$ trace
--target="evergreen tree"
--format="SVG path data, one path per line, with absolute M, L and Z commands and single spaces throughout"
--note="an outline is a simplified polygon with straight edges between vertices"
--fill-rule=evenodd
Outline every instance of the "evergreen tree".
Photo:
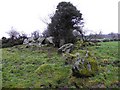
M 78 9 L 69 2 L 60 2 L 57 6 L 56 11 L 52 18 L 51 17 L 51 22 L 48 26 L 48 31 L 50 35 L 54 37 L 54 40 L 55 46 L 59 47 L 60 41 L 62 39 L 64 39 L 65 43 L 74 43 L 75 39 L 75 38 L 72 33 L 72 32 L 81 21 L 82 19 L 82 15 Z

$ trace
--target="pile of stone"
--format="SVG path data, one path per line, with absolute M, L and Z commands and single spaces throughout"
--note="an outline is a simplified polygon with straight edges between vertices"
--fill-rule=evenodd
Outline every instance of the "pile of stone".
M 35 40 L 35 39 L 31 37 L 29 38 L 24 40 L 23 44 L 31 46 L 32 45 L 40 46 L 45 45 L 54 45 L 53 41 L 53 37 L 49 37 L 45 38 L 43 37 L 39 37 L 39 38 Z
M 58 53 L 69 53 L 73 50 L 74 46 L 72 43 L 67 43 L 69 44 L 65 44 L 58 49 Z
M 86 50 L 81 50 L 83 54 L 84 52 L 84 56 L 82 55 L 81 57 L 80 53 L 77 52 L 74 54 L 71 53 L 74 48 L 74 45 L 71 43 L 67 43 L 69 44 L 65 44 L 58 49 L 58 53 L 63 54 L 63 56 L 65 60 L 65 65 L 67 64 L 72 65 L 72 71 L 74 76 L 81 77 L 86 77 L 95 75 L 98 70 L 98 67 L 95 56 L 90 53 L 90 51 Z
M 80 77 L 87 77 L 92 76 L 96 74 L 98 70 L 98 66 L 96 60 L 96 58 L 88 51 L 85 52 L 87 53 L 83 56 L 80 56 L 80 52 L 79 54 L 78 52 L 74 54 L 68 53 L 63 54 L 64 56 L 65 61 L 65 65 L 72 65 L 72 72 L 73 76 Z
M 89 51 L 86 51 L 86 55 L 85 56 L 81 58 L 80 55 L 75 56 L 77 57 L 77 58 L 75 62 L 72 67 L 73 75 L 77 76 L 78 77 L 85 77 L 92 76 L 96 74 L 98 70 L 98 66 L 96 60 L 96 58 L 95 57 L 91 55 Z

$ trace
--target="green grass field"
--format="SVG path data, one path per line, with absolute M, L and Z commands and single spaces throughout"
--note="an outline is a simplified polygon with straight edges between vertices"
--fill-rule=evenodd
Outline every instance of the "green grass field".
M 43 87 L 54 88 L 62 87 L 77 88 L 75 87 L 80 88 L 84 87 L 89 88 L 98 87 L 96 88 L 111 87 L 115 88 L 119 87 L 120 81 L 119 83 L 118 76 L 118 65 L 120 65 L 120 63 L 118 57 L 118 42 L 104 42 L 99 44 L 101 44 L 101 46 L 91 46 L 87 47 L 90 51 L 94 53 L 94 54 L 97 58 L 97 60 L 99 67 L 99 73 L 95 73 L 97 74 L 93 77 L 83 78 L 77 78 L 72 76 L 71 73 L 71 66 L 67 65 L 65 65 L 65 62 L 61 55 L 57 54 L 57 48 L 50 47 L 44 46 L 46 47 L 35 47 L 35 46 L 28 48 L 25 47 L 25 45 L 15 46 L 10 48 L 6 48 L 2 49 L 2 87 L 9 88 L 45 88 Z M 41 69 L 40 67 L 41 65 Z

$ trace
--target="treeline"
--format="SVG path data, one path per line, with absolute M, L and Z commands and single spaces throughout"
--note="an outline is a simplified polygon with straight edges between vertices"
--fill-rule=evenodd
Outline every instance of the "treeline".
M 8 37 L 10 38 L 2 37 L 0 41 L 1 43 L 0 47 L 3 48 L 11 47 L 16 45 L 20 45 L 23 44 L 24 40 L 24 39 L 28 39 L 29 38 L 27 34 L 23 33 L 19 33 L 15 28 L 11 27 L 11 30 L 8 32 L 6 33 L 10 36 Z M 32 32 L 30 37 L 34 37 L 32 38 L 35 39 L 35 40 L 39 38 L 40 36 L 41 38 L 41 35 L 37 29 L 36 31 L 34 31 Z
M 90 34 L 86 36 L 85 35 L 86 41 L 97 42 L 105 42 L 116 41 L 120 41 L 120 34 L 118 33 L 111 33 L 107 34 Z
M 2 43 L 0 47 L 4 48 L 9 47 L 16 46 L 14 45 L 19 45 L 23 44 L 24 39 L 28 37 L 27 36 L 26 34 L 21 34 L 18 32 L 12 27 L 11 26 L 11 30 L 8 32 L 9 38 L 3 37 L 2 37 L 1 41 Z
M 2 40 L 2 47 L 1 45 L 2 48 L 11 47 L 16 45 L 20 45 L 24 43 L 23 42 L 26 37 L 23 37 L 21 36 L 17 38 L 9 38 L 3 37 Z
M 18 31 L 12 30 L 8 33 L 10 37 L 11 38 L 2 37 L 2 39 L 0 40 L 2 43 L 0 47 L 4 48 L 11 47 L 16 45 L 20 45 L 23 44 L 25 38 L 26 39 L 30 38 L 26 35 L 28 34 L 24 34 L 20 35 L 20 33 L 16 32 Z M 102 35 L 98 34 L 94 34 L 84 35 L 83 37 L 85 42 L 95 42 L 93 43 L 100 42 L 105 42 L 116 41 L 120 41 L 120 34 L 116 33 L 112 33 L 108 34 L 100 34 Z M 39 31 L 33 31 L 35 32 L 31 33 L 31 36 L 29 37 L 31 37 L 35 40 L 36 40 L 40 37 L 46 37 L 44 38 L 50 37 L 45 35 L 49 33 L 48 32 L 44 32 L 40 35 Z M 81 35 L 77 36 L 81 38 Z

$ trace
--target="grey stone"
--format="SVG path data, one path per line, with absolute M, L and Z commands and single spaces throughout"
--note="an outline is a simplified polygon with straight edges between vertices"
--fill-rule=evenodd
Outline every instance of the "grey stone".
M 24 39 L 23 44 L 28 44 L 28 42 L 29 44 L 28 39 Z
M 69 44 L 65 44 L 58 49 L 58 53 L 69 53 L 73 50 L 74 46 L 72 43 L 67 43 Z
M 48 44 L 53 44 L 54 45 L 53 41 L 53 37 L 49 36 L 51 37 L 47 37 L 45 40 L 45 43 Z
M 78 56 L 75 62 L 72 67 L 73 75 L 78 76 L 88 77 L 89 76 L 95 75 L 98 70 L 97 62 L 96 61 L 94 57 L 95 56 L 91 56 L 89 51 L 86 51 L 86 52 L 85 56 L 81 58 L 80 55 L 76 55 Z
M 45 38 L 44 37 L 40 37 L 36 40 L 39 42 L 39 45 L 44 44 Z
M 72 32 L 75 37 L 80 36 L 81 36 L 80 32 L 76 30 L 72 30 L 74 31 Z
M 49 37 L 45 38 L 44 37 L 40 37 L 36 40 L 35 40 L 31 37 L 29 38 L 24 40 L 23 44 L 26 44 L 32 46 L 32 45 L 39 46 L 47 45 L 51 44 L 54 45 L 53 41 L 53 37 Z

